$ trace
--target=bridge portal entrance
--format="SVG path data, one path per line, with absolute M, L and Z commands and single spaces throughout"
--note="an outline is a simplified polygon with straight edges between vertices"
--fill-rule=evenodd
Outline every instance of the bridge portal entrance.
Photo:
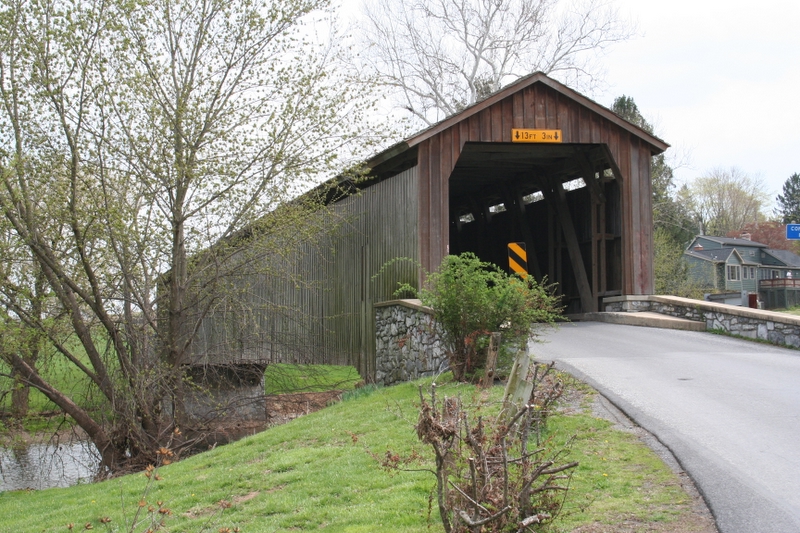
M 563 296 L 567 313 L 597 311 L 603 297 L 622 294 L 623 285 L 621 191 L 619 173 L 606 146 L 602 144 L 525 144 L 486 142 L 467 142 L 463 147 L 449 179 L 449 252 L 456 254 L 469 251 L 486 261 L 508 268 L 507 247 L 508 242 L 526 242 L 529 272 L 540 282 L 557 283 L 557 292 Z

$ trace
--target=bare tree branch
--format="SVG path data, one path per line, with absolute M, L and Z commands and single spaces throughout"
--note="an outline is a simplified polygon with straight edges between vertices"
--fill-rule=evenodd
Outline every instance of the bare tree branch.
M 553 75 L 578 87 L 592 89 L 602 81 L 602 70 L 596 58 L 609 47 L 631 37 L 635 30 L 632 24 L 623 20 L 610 2 L 605 0 L 575 0 L 570 2 L 553 0 L 441 0 L 402 2 L 376 0 L 365 5 L 363 43 L 366 65 L 384 85 L 391 88 L 395 104 L 408 111 L 418 120 L 429 125 L 457 112 L 525 75 L 538 71 Z

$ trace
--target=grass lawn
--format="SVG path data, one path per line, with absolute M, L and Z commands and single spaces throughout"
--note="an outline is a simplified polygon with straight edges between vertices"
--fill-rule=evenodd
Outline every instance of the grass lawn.
M 429 498 L 435 483 L 433 475 L 425 472 L 389 473 L 381 469 L 373 455 L 384 455 L 388 449 L 395 453 L 428 452 L 416 439 L 413 427 L 417 414 L 417 382 L 360 393 L 326 409 L 160 469 L 157 473 L 162 479 L 148 487 L 148 479 L 140 473 L 95 484 L 33 492 L 20 491 L 0 494 L 0 530 L 12 532 L 64 532 L 72 522 L 79 531 L 89 524 L 97 531 L 130 531 L 126 525 L 143 501 L 143 517 L 151 505 L 156 519 L 164 519 L 169 532 L 229 531 L 268 532 L 319 530 L 330 532 L 419 532 L 442 531 L 435 507 L 429 519 Z M 555 442 L 564 442 L 577 435 L 569 460 L 580 460 L 561 520 L 550 531 L 569 531 L 582 524 L 612 522 L 621 518 L 645 521 L 676 522 L 689 500 L 668 468 L 633 435 L 612 429 L 611 424 L 579 410 L 575 415 L 552 417 L 547 434 Z M 439 387 L 439 395 L 460 396 L 466 404 L 480 399 L 489 402 L 486 412 L 494 408 L 503 391 L 497 386 L 489 396 L 471 386 L 451 383 Z M 112 519 L 107 525 L 100 522 L 103 516 Z M 157 513 L 160 501 L 164 514 Z M 136 532 L 148 529 L 144 524 Z

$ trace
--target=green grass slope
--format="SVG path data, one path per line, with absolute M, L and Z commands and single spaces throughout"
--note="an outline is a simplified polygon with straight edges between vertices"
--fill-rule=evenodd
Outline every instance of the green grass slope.
M 386 473 L 374 457 L 390 451 L 402 454 L 427 451 L 416 439 L 414 429 L 419 383 L 411 383 L 360 394 L 324 410 L 159 469 L 161 480 L 151 483 L 140 473 L 95 484 L 33 492 L 20 491 L 0 494 L 0 532 L 66 532 L 71 522 L 77 532 L 89 525 L 96 531 L 129 531 L 127 526 L 142 501 L 141 516 L 148 516 L 148 507 L 153 509 L 152 516 L 165 522 L 165 532 L 238 531 L 249 533 L 320 530 L 328 532 L 425 532 L 442 530 L 435 509 L 429 523 L 429 499 L 436 480 L 427 472 Z M 578 436 L 569 459 L 582 462 L 573 481 L 562 520 L 553 531 L 569 531 L 581 524 L 611 522 L 627 516 L 646 521 L 677 521 L 689 499 L 679 487 L 672 472 L 633 436 L 612 429 L 608 422 L 580 413 L 551 418 L 549 437 L 566 442 L 573 434 Z M 439 395 L 460 396 L 467 405 L 483 394 L 469 385 L 447 384 L 440 387 Z M 489 399 L 494 402 L 502 392 L 498 387 Z M 144 524 L 135 531 L 147 531 Z

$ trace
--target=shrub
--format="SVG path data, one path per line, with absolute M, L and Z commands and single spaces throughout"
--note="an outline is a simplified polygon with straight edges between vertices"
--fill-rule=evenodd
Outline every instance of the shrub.
M 487 336 L 494 331 L 502 331 L 505 345 L 518 345 L 535 336 L 534 323 L 553 324 L 560 316 L 561 308 L 559 298 L 553 295 L 552 285 L 539 284 L 531 277 L 524 279 L 516 275 L 509 276 L 496 265 L 482 261 L 472 253 L 467 252 L 457 256 L 453 255 L 446 256 L 437 270 L 427 276 L 426 284 L 418 291 L 404 283 L 397 293 L 410 291 L 418 296 L 422 303 L 432 309 L 436 320 L 444 332 L 444 342 L 447 347 L 450 367 L 456 380 L 463 381 L 473 378 L 485 363 L 485 352 L 479 348 L 488 344 Z
M 415 428 L 419 440 L 427 446 L 432 455 L 417 452 L 405 457 L 388 450 L 383 457 L 372 454 L 388 470 L 423 471 L 428 470 L 436 476 L 436 488 L 429 504 L 435 499 L 445 533 L 501 532 L 516 533 L 540 531 L 553 521 L 561 510 L 577 461 L 565 462 L 573 439 L 563 444 L 553 436 L 541 437 L 551 407 L 564 391 L 562 381 L 548 376 L 554 366 L 550 365 L 536 365 L 529 395 L 520 407 L 493 417 L 489 399 L 485 396 L 471 405 L 465 405 L 459 397 L 437 397 L 437 385 L 432 384 L 427 398 L 421 385 L 419 415 Z

